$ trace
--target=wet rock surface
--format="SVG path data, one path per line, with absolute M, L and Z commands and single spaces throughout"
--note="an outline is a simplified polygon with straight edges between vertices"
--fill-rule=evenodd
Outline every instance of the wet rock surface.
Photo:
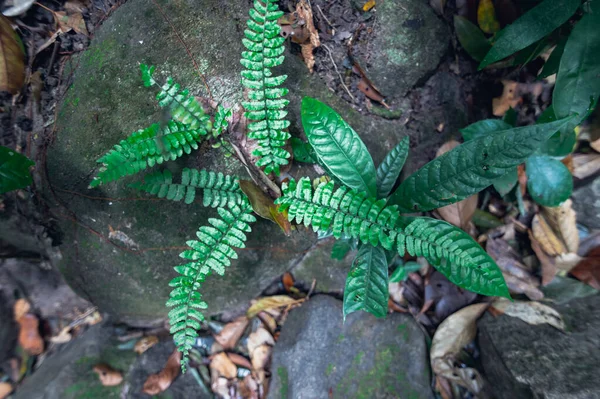
M 344 323 L 342 317 L 342 302 L 331 297 L 318 295 L 290 314 L 274 350 L 269 398 L 433 398 L 430 383 L 429 360 L 423 332 L 409 315 L 391 314 L 383 321 L 363 312 L 350 314 Z
M 556 307 L 563 317 L 567 326 L 567 332 L 562 332 L 548 325 L 530 325 L 516 318 L 505 316 L 493 317 L 487 313 L 478 323 L 478 336 L 484 370 L 493 392 L 499 399 L 526 398 L 546 398 L 583 399 L 600 398 L 600 390 L 597 383 L 597 372 L 600 368 L 600 296 L 596 295 L 575 299 Z

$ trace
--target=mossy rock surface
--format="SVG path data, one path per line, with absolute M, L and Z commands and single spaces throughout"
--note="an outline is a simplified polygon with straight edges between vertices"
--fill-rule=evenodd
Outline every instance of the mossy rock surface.
M 169 293 L 168 281 L 176 275 L 172 267 L 183 262 L 178 256 L 187 240 L 194 239 L 197 228 L 216 215 L 215 210 L 203 208 L 199 199 L 192 205 L 151 200 L 127 187 L 137 176 L 90 190 L 88 186 L 97 166 L 95 161 L 113 145 L 132 132 L 168 118 L 156 104 L 153 91 L 142 86 L 138 63 L 157 65 L 156 77 L 160 79 L 172 76 L 195 95 L 207 96 L 195 64 L 205 76 L 216 101 L 238 104 L 242 97 L 239 57 L 242 50 L 241 39 L 250 2 L 209 0 L 199 3 L 189 0 L 166 1 L 130 0 L 114 12 L 95 33 L 90 48 L 79 57 L 71 59 L 72 83 L 59 109 L 56 136 L 47 153 L 48 179 L 45 196 L 51 201 L 64 233 L 61 270 L 69 284 L 80 294 L 121 321 L 142 326 L 162 322 L 167 312 L 164 305 Z M 279 72 L 288 74 L 290 133 L 303 137 L 300 121 L 300 103 L 302 96 L 312 96 L 329 104 L 345 118 L 362 137 L 377 163 L 407 134 L 417 153 L 415 164 L 423 164 L 436 152 L 433 148 L 443 137 L 434 130 L 437 124 L 457 114 L 455 102 L 450 101 L 448 90 L 425 119 L 413 114 L 415 122 L 408 127 L 403 121 L 385 119 L 359 113 L 330 91 L 316 75 L 310 75 L 301 60 L 288 52 L 286 61 Z M 299 260 L 316 241 L 315 235 L 306 231 L 295 232 L 289 239 L 272 223 L 260 219 L 255 225 L 246 249 L 239 252 L 240 257 L 227 271 L 226 277 L 211 276 L 202 289 L 210 314 L 241 306 Z M 226 158 L 223 150 L 205 145 L 198 151 L 166 166 L 176 174 L 184 167 L 201 167 L 247 177 L 245 170 L 234 157 Z M 312 166 L 293 167 L 291 173 L 297 177 L 306 174 Z M 196 63 L 191 59 L 179 38 L 184 40 Z
M 424 334 L 411 316 L 398 314 L 388 315 L 387 319 L 378 319 L 364 312 L 349 314 L 344 323 L 342 316 L 342 302 L 328 296 L 317 295 L 299 308 L 291 311 L 274 350 L 272 366 L 272 378 L 268 399 L 305 398 L 336 398 L 353 399 L 394 398 L 412 399 L 433 398 L 433 394 L 429 386 L 431 377 L 428 354 Z

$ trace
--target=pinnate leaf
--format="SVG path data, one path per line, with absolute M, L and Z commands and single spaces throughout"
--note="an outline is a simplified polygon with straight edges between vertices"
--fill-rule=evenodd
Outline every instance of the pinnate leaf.
M 332 109 L 318 100 L 305 96 L 302 101 L 302 124 L 309 141 L 320 159 L 331 173 L 348 187 L 368 194 L 372 196 L 376 196 L 376 173 L 373 161 L 366 147 L 356 132 Z

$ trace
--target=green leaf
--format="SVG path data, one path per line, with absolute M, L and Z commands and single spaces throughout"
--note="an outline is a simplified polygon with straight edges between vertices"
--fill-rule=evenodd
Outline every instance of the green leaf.
M 399 176 L 408 155 L 409 147 L 409 137 L 405 136 L 398 145 L 389 152 L 377 169 L 377 198 L 384 198 L 389 195 Z
M 567 21 L 575 12 L 581 3 L 581 0 L 545 0 L 526 13 L 514 22 L 503 29 L 495 36 L 495 42 L 490 50 L 484 58 L 478 68 L 481 69 L 493 63 L 501 60 L 527 47 L 543 38 Z
M 343 260 L 350 250 L 355 249 L 355 240 L 351 238 L 341 239 L 336 241 L 332 247 L 331 256 L 332 259 Z
M 594 13 L 586 14 L 576 25 L 568 39 L 560 63 L 553 95 L 553 106 L 556 116 L 560 118 L 575 113 L 579 114 L 578 124 L 585 118 L 592 99 L 597 100 L 600 93 L 600 10 L 596 9 Z
M 568 37 L 569 36 L 563 36 L 560 40 L 543 66 L 542 70 L 538 76 L 538 79 L 542 79 L 557 73 L 559 68 L 560 63 Z
M 303 141 L 300 139 L 293 136 L 290 140 L 294 158 L 295 161 L 305 163 L 318 163 L 317 157 L 315 152 L 311 144 Z
M 511 107 L 507 110 L 507 111 L 502 119 L 505 122 L 511 126 L 514 127 L 516 126 L 517 122 L 518 115 L 516 111 Z
M 34 165 L 34 162 L 21 154 L 9 148 L 0 145 L 0 194 L 25 187 L 33 183 L 29 168 Z
M 523 66 L 534 60 L 544 52 L 548 48 L 549 38 L 545 37 L 540 40 L 536 42 L 517 52 L 514 56 L 512 60 L 511 65 L 519 66 Z
M 558 206 L 564 201 L 570 197 L 573 189 L 573 178 L 566 166 L 559 161 L 548 156 L 540 155 L 533 155 L 528 158 L 526 164 L 526 171 L 528 179 L 527 185 L 528 191 L 532 197 L 538 204 L 549 207 L 554 207 Z
M 480 62 L 491 48 L 491 45 L 480 28 L 470 22 L 467 18 L 456 15 L 454 18 L 454 24 L 457 36 L 460 43 L 467 53 L 474 59 Z
M 469 141 L 475 138 L 482 137 L 495 132 L 511 129 L 511 125 L 504 121 L 499 119 L 486 119 L 474 123 L 460 130 L 461 133 L 465 141 Z
M 364 192 L 372 196 L 376 196 L 376 173 L 373 161 L 366 147 L 356 132 L 332 109 L 318 100 L 305 96 L 302 101 L 302 107 L 301 111 L 303 128 L 318 157 L 333 174 L 337 178 L 351 189 Z
M 388 266 L 385 253 L 382 247 L 376 247 L 367 244 L 360 247 L 347 278 L 344 292 L 343 307 L 344 321 L 348 314 L 359 310 L 363 310 L 368 312 L 379 318 L 385 317 L 387 313 L 388 296 Z
M 407 178 L 389 199 L 388 204 L 398 204 L 401 212 L 419 212 L 428 211 L 460 201 L 482 190 L 513 168 L 526 160 L 529 155 L 533 154 L 548 137 L 571 121 L 571 117 L 554 122 L 505 130 L 471 140 L 433 160 Z
M 506 195 L 514 188 L 518 181 L 518 171 L 516 166 L 494 181 L 493 185 L 497 192 L 502 196 Z
M 420 270 L 421 266 L 418 262 L 410 261 L 403 264 L 399 264 L 390 277 L 389 281 L 395 283 L 405 281 L 408 277 L 409 273 L 415 272 Z
M 571 153 L 573 150 L 577 140 L 577 135 L 574 129 L 572 129 L 568 126 L 560 132 L 557 132 L 548 139 L 539 149 L 538 153 L 548 155 L 555 157 L 563 157 Z M 552 106 L 550 106 L 538 117 L 537 124 L 555 121 L 557 119 Z

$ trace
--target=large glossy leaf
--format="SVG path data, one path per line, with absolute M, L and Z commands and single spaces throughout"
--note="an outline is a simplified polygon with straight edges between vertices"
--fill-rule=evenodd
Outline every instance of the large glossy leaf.
M 418 212 L 431 210 L 454 203 L 482 190 L 516 166 L 523 162 L 532 154 L 553 134 L 574 119 L 570 117 L 554 122 L 505 130 L 471 140 L 433 160 L 407 178 L 390 198 L 388 204 L 398 204 L 401 212 Z
M 503 29 L 496 35 L 495 42 L 490 50 L 484 58 L 479 67 L 481 69 L 488 65 L 501 60 L 531 45 L 549 34 L 568 20 L 575 12 L 581 3 L 581 0 L 545 0 L 526 13 L 514 22 Z
M 560 63 L 568 37 L 564 35 L 560 40 L 555 47 L 547 60 L 538 76 L 538 79 L 542 79 L 557 73 L 559 68 Z
M 366 147 L 356 132 L 332 109 L 318 100 L 308 97 L 303 97 L 301 113 L 304 132 L 319 158 L 337 179 L 350 188 L 367 193 L 371 196 L 376 196 L 376 173 L 373 161 Z
M 386 156 L 377 169 L 377 198 L 384 198 L 389 195 L 399 176 L 408 155 L 409 149 L 409 137 L 405 136 L 396 147 L 393 148 Z
M 460 130 L 461 133 L 465 141 L 469 141 L 473 139 L 481 137 L 500 131 L 511 129 L 511 125 L 504 121 L 499 119 L 486 119 L 474 123 Z
M 474 59 L 480 62 L 485 56 L 490 49 L 491 45 L 480 28 L 470 22 L 467 18 L 456 15 L 454 18 L 454 24 L 457 36 L 460 43 L 467 53 Z
M 562 157 L 566 156 L 572 152 L 577 140 L 577 136 L 575 130 L 571 128 L 573 126 L 568 126 L 561 132 L 557 132 L 553 135 L 542 145 L 538 151 L 539 154 L 549 155 L 555 157 Z M 538 117 L 537 124 L 555 121 L 557 119 L 552 106 L 550 106 Z M 574 120 L 575 124 L 577 121 L 575 118 Z
M 0 146 L 0 194 L 25 187 L 32 183 L 32 179 L 29 168 L 35 164 L 26 157 L 7 147 Z
M 360 310 L 366 311 L 377 317 L 385 317 L 387 312 L 388 296 L 388 266 L 384 249 L 380 247 L 376 247 L 367 244 L 360 247 L 347 278 L 344 292 L 343 307 L 344 320 L 348 314 Z
M 559 161 L 548 156 L 540 155 L 535 155 L 528 158 L 526 164 L 526 171 L 528 179 L 527 183 L 528 191 L 534 200 L 541 205 L 549 207 L 554 207 L 558 206 L 564 201 L 570 197 L 573 189 L 573 179 L 571 174 L 565 165 Z
M 568 39 L 562 56 L 556 80 L 556 84 L 553 94 L 553 106 L 556 116 L 560 118 L 576 113 L 580 115 L 580 120 L 585 116 L 592 99 L 597 100 L 600 93 L 600 8 L 594 7 L 593 13 L 587 14 L 578 22 Z
M 496 190 L 501 196 L 505 196 L 514 188 L 518 181 L 518 171 L 517 167 L 515 167 L 510 169 L 502 176 L 496 179 L 493 183 L 493 185 Z

